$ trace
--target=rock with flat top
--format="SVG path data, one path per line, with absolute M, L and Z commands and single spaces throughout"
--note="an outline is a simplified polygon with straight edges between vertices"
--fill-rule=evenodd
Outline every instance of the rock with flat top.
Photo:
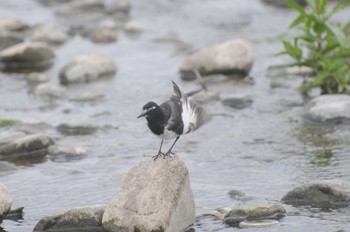
M 309 102 L 307 104 L 305 110 L 304 118 L 305 118 L 307 122 L 315 123 L 328 124 L 350 124 L 350 96 L 346 95 L 336 94 L 329 94 L 327 95 L 322 95 L 314 98 Z
M 10 71 L 21 70 L 23 69 L 34 70 L 38 69 L 39 70 L 47 68 L 52 64 L 54 56 L 55 56 L 53 50 L 47 44 L 40 42 L 25 42 L 6 48 L 0 52 L 0 62 L 4 64 L 5 68 Z
M 60 73 L 60 80 L 61 84 L 66 85 L 77 83 L 85 83 L 95 81 L 102 78 L 106 77 L 110 77 L 114 76 L 117 71 L 117 65 L 114 59 L 107 55 L 92 53 L 94 54 L 82 55 L 77 57 L 68 63 L 64 66 Z
M 190 185 L 189 175 L 188 170 L 183 162 L 179 157 L 175 157 L 159 158 L 155 161 L 151 158 L 146 159 L 132 168 L 123 180 L 121 190 L 113 199 L 109 205 L 107 205 L 102 222 L 103 227 L 105 232 L 113 232 L 117 231 L 132 232 L 136 231 L 143 232 L 159 231 L 174 232 L 182 231 L 190 225 L 194 223 L 195 217 L 195 208 L 194 199 Z
M 253 51 L 251 43 L 245 40 L 241 39 L 235 39 L 207 48 L 203 49 L 189 56 L 180 67 L 180 75 L 183 80 L 194 80 L 196 77 L 193 70 L 197 69 L 202 76 L 213 74 L 233 75 L 237 75 L 243 77 L 248 76 L 253 64 Z

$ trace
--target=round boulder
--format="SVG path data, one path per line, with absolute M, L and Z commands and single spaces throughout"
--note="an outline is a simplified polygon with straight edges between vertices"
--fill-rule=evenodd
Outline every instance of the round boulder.
M 66 88 L 62 86 L 58 85 L 48 82 L 44 83 L 41 83 L 37 85 L 34 91 L 36 95 L 37 95 L 49 100 L 56 99 L 62 99 L 66 97 Z
M 333 124 L 338 124 L 343 123 L 350 124 L 350 96 L 338 94 L 332 95 L 322 95 L 314 98 L 309 102 L 307 104 L 305 108 L 305 112 L 304 117 L 308 122 L 316 123 Z
M 190 225 L 194 223 L 195 217 L 195 208 L 194 199 L 190 185 L 188 170 L 182 160 L 178 156 L 162 158 L 155 161 L 151 158 L 145 160 L 132 168 L 123 180 L 120 192 L 115 196 L 110 204 L 106 208 L 102 222 L 103 227 L 105 232 L 124 231 L 140 231 L 144 232 L 159 231 L 177 232 L 182 231 Z
M 0 184 L 0 223 L 7 214 L 10 211 L 12 203 L 12 197 L 7 188 L 1 183 Z
M 114 76 L 117 71 L 117 65 L 115 61 L 112 57 L 106 55 L 98 54 L 90 54 L 88 55 L 83 55 L 79 56 L 64 66 L 60 73 L 60 80 L 62 84 L 67 85 L 75 83 L 85 83 L 95 81 L 101 78 Z
M 323 181 L 318 181 L 306 184 L 305 184 L 290 191 L 282 198 L 282 202 L 293 205 L 297 206 L 304 205 L 309 205 L 314 207 L 323 208 L 344 207 L 350 205 L 350 182 L 342 180 L 325 180 Z
M 46 155 L 47 151 L 47 149 L 50 145 L 54 144 L 54 141 L 49 137 L 45 135 L 41 134 L 34 134 L 17 139 L 1 147 L 0 148 L 0 158 L 10 159 L 13 158 L 17 158 L 25 156 L 31 156 Z
M 203 49 L 189 56 L 180 67 L 180 72 L 182 80 L 194 80 L 196 77 L 193 70 L 197 69 L 201 75 L 219 74 L 230 75 L 238 75 L 244 77 L 248 75 L 252 67 L 253 63 L 253 52 L 252 45 L 248 41 L 241 39 L 235 39 L 207 48 Z
M 31 70 L 42 69 L 48 68 L 52 63 L 52 61 L 55 55 L 53 51 L 47 44 L 39 42 L 24 42 L 26 43 L 21 43 L 5 49 L 0 52 L 0 61 L 5 65 L 5 69 L 9 71 L 15 71 L 19 69 L 27 69 Z

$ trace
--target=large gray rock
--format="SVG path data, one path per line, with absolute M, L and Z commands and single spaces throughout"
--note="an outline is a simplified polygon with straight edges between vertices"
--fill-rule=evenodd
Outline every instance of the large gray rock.
M 350 124 L 350 96 L 346 95 L 335 94 L 333 95 L 322 95 L 314 98 L 306 105 L 305 112 L 304 116 L 306 120 L 315 123 L 345 123 Z
M 5 69 L 11 70 L 22 69 L 41 69 L 49 67 L 52 63 L 54 56 L 55 56 L 53 50 L 47 44 L 40 42 L 24 42 L 26 43 L 21 43 L 5 49 L 0 52 L 0 61 L 5 64 Z
M 27 156 L 46 155 L 47 151 L 47 149 L 50 145 L 54 144 L 54 141 L 49 137 L 45 135 L 41 134 L 34 134 L 17 139 L 7 144 L 0 147 L 0 158 L 16 158 L 20 157 Z
M 322 181 L 318 181 L 305 184 L 290 191 L 282 198 L 282 202 L 293 205 L 297 206 L 302 205 L 309 205 L 314 207 L 323 208 L 342 207 L 350 205 L 350 182 L 342 180 L 326 180 Z
M 85 83 L 97 80 L 101 78 L 114 76 L 117 71 L 117 65 L 115 61 L 112 57 L 106 55 L 98 54 L 90 54 L 88 55 L 83 55 L 79 56 L 64 66 L 60 73 L 60 80 L 62 84 L 66 85 L 74 83 Z
M 221 74 L 228 75 L 237 74 L 240 76 L 244 77 L 248 75 L 252 67 L 253 63 L 253 52 L 252 45 L 248 41 L 241 39 L 235 39 L 207 48 L 203 49 L 189 56 L 180 67 L 181 78 L 185 80 L 191 80 L 195 79 L 194 69 L 198 70 L 200 74 L 204 75 L 217 74 Z
M 102 217 L 105 207 L 104 205 L 96 205 L 94 206 L 82 207 L 78 208 L 74 208 L 58 214 L 51 216 L 46 217 L 40 220 L 35 227 L 33 231 L 46 231 L 51 232 L 68 231 L 91 232 L 103 232 L 101 224 Z
M 1 183 L 0 184 L 0 223 L 7 214 L 10 210 L 12 203 L 12 197 L 7 188 Z
M 275 205 L 257 206 L 250 206 L 242 208 L 236 208 L 229 211 L 225 216 L 223 220 L 223 222 L 231 226 L 238 226 L 241 222 L 246 221 L 252 221 L 270 219 L 278 220 L 286 215 L 286 211 L 283 206 L 278 204 L 273 204 Z
M 161 158 L 154 161 L 150 158 L 143 161 L 132 168 L 123 180 L 121 190 L 113 199 L 106 209 L 102 221 L 103 227 L 106 232 L 115 232 L 119 231 L 130 232 L 138 231 L 143 232 L 159 231 L 178 232 L 193 224 L 195 219 L 195 206 L 189 178 L 188 170 L 183 162 L 178 156 L 163 159 Z
M 47 43 L 55 45 L 57 45 L 65 43 L 68 39 L 69 38 L 68 34 L 61 30 L 45 26 L 40 26 L 35 28 L 34 28 L 31 33 L 31 39 L 34 41 L 38 41 Z

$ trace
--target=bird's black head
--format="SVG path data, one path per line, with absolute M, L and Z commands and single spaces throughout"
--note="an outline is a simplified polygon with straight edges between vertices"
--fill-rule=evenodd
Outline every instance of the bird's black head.
M 156 114 L 157 110 L 158 108 L 159 110 L 159 106 L 155 103 L 153 102 L 149 102 L 143 106 L 142 113 L 136 118 L 144 117 L 149 118 L 147 117 L 152 117 L 152 115 Z

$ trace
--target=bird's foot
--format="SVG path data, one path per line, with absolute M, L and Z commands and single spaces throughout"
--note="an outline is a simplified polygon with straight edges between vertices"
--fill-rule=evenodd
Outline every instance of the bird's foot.
M 165 156 L 165 154 L 160 151 L 159 150 L 158 154 L 152 157 L 154 161 L 158 158 L 158 157 L 163 155 L 164 158 Z
M 172 151 L 167 151 L 169 152 L 166 152 L 163 158 L 167 157 L 165 156 L 171 157 L 175 155 Z

